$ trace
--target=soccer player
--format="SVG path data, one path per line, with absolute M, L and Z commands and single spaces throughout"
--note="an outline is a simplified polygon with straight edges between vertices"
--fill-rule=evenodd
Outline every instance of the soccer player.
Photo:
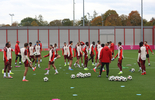
M 79 62 L 79 60 L 82 56 L 81 45 L 79 41 L 76 46 L 76 50 L 75 48 L 76 52 L 77 61 L 74 63 L 74 66 L 76 66 L 76 63 L 78 67 L 81 68 Z
M 41 48 L 41 53 L 42 51 L 42 44 L 40 40 L 39 39 L 39 44 Z M 40 56 L 40 62 L 42 62 L 42 56 Z M 41 55 L 41 54 L 40 53 L 40 55 Z
M 28 53 L 28 55 L 31 61 L 34 62 L 35 60 L 34 55 L 34 51 L 33 53 L 34 49 L 34 46 L 32 46 L 32 42 L 29 42 Z
M 111 56 L 112 58 L 111 54 L 112 56 L 111 51 L 107 45 L 103 48 L 102 49 L 100 53 L 100 58 L 99 58 L 101 63 L 102 63 L 99 74 L 98 78 L 99 77 L 101 77 L 102 71 L 103 66 L 104 67 L 105 64 L 106 66 L 106 76 L 108 79 L 109 69 L 109 64 L 111 61 Z
M 117 64 L 120 70 L 121 71 L 117 74 L 123 74 L 122 69 L 122 61 L 124 57 L 123 54 L 123 47 L 120 45 L 123 43 L 119 42 L 118 43 L 118 53 L 115 57 L 115 60 L 118 55 L 118 64 Z
M 2 77 L 7 78 L 6 73 L 6 68 L 8 72 L 8 78 L 12 78 L 14 77 L 10 76 L 11 62 L 12 58 L 12 53 L 11 52 L 13 51 L 11 51 L 9 42 L 7 42 L 3 50 L 4 62 L 5 67 L 4 68 L 4 76 Z
M 84 68 L 83 63 L 83 47 L 85 44 L 85 43 L 81 41 L 80 43 L 81 45 L 82 56 L 81 59 L 81 66 L 83 66 Z
M 32 67 L 32 63 L 28 57 L 27 54 L 28 43 L 24 43 L 24 48 L 21 48 L 21 49 L 22 62 L 23 62 L 25 66 L 25 69 L 23 79 L 22 81 L 26 81 L 27 82 L 29 80 L 26 80 L 26 76 L 28 71 L 28 67 L 30 67 L 34 72 L 36 68 L 37 67 Z
M 114 60 L 114 44 L 111 40 L 109 43 L 110 43 L 110 49 L 112 53 L 112 58 L 113 56 L 112 60 Z
M 148 60 L 148 64 L 150 67 L 150 62 L 148 49 L 149 50 L 153 53 L 151 54 L 154 55 L 154 54 L 151 48 L 147 43 L 147 41 L 145 41 L 144 44 L 146 48 L 147 54 L 146 56 Z
M 21 42 L 17 41 L 16 40 L 15 51 L 16 58 L 15 61 L 15 65 L 17 65 L 17 60 L 19 56 L 19 65 L 23 64 L 21 62 L 21 57 L 19 44 Z
M 94 40 L 90 46 L 89 52 L 91 59 L 90 57 L 89 61 L 92 60 L 92 66 L 94 66 L 94 47 L 95 43 Z
M 62 49 L 62 55 L 64 56 L 65 64 L 64 66 L 66 66 L 66 60 L 68 57 L 67 52 L 68 54 L 68 48 L 66 42 L 64 42 L 64 45 Z M 68 60 L 68 66 L 69 64 L 69 58 Z
M 72 49 L 73 41 L 70 41 L 68 47 L 68 58 L 70 61 L 69 66 L 69 70 L 74 70 L 71 68 L 73 59 L 73 54 Z
M 57 59 L 61 57 L 58 53 L 57 44 L 55 43 L 53 48 L 55 53 L 55 59 Z
M 103 47 L 104 47 L 104 44 L 101 44 L 101 46 L 98 50 L 98 60 L 100 57 L 100 53 Z M 94 72 L 96 72 L 96 68 L 101 65 L 101 61 L 98 61 L 100 62 L 96 65 L 97 66 L 93 68 Z M 107 70 L 104 70 L 104 66 L 102 70 L 104 72 Z M 107 45 L 108 44 L 105 45 L 106 47 Z
M 139 66 L 139 71 L 138 72 L 140 72 L 141 71 L 140 47 L 139 47 L 139 50 L 138 50 L 138 58 L 137 58 L 137 62 Z M 140 45 L 139 45 L 140 46 Z
M 55 70 L 55 74 L 58 74 L 58 72 L 55 65 L 54 64 L 55 59 L 53 58 L 55 58 L 55 54 L 54 49 L 52 45 L 48 46 L 50 47 L 50 50 L 48 55 L 44 56 L 44 58 L 49 56 L 49 60 L 47 72 L 44 74 L 47 75 L 49 74 L 50 66 L 52 65 L 53 66 Z
M 140 49 L 140 58 L 142 70 L 142 74 L 140 75 L 146 75 L 146 71 L 145 64 L 147 51 L 146 47 L 142 44 L 144 43 L 142 42 L 139 43 Z
M 84 51 L 84 61 L 85 59 L 84 64 L 84 70 L 90 70 L 87 68 L 88 60 L 88 52 L 89 48 L 88 50 L 89 46 L 89 43 L 87 41 L 84 46 L 83 53 Z
M 97 66 L 98 54 L 98 50 L 101 48 L 100 41 L 97 41 L 97 43 L 95 47 L 96 54 L 95 61 L 95 66 Z
M 37 58 L 38 60 L 38 67 L 41 68 L 40 66 L 40 62 L 41 50 L 41 46 L 39 45 L 39 41 L 36 41 L 36 45 L 34 47 L 34 52 L 36 52 L 35 59 L 35 68 L 37 65 Z
M 110 50 L 110 42 L 107 42 L 109 48 Z

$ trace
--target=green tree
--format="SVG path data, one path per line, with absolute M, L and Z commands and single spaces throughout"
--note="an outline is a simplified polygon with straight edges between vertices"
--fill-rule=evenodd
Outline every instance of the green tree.
M 84 15 L 84 20 L 85 26 L 88 26 L 88 22 L 89 22 L 86 15 L 85 17 Z M 80 18 L 82 19 L 78 22 L 78 26 L 83 26 L 83 17 Z
M 38 25 L 34 20 L 31 24 L 31 26 L 38 26 Z
M 118 15 L 119 14 L 112 14 L 106 18 L 105 22 L 105 26 L 122 26 L 121 19 Z
M 128 16 L 123 14 L 120 16 L 119 17 L 121 20 L 122 26 L 127 26 Z
M 37 24 L 39 22 L 35 19 L 30 17 L 25 17 L 27 18 L 22 19 L 20 25 L 23 26 L 33 26 L 30 24 L 34 21 L 36 21 Z
M 60 20 L 54 20 L 50 22 L 49 25 L 52 26 L 62 26 L 62 21 Z
M 62 25 L 65 26 L 73 26 L 72 20 L 71 22 L 70 19 L 63 19 L 62 21 Z

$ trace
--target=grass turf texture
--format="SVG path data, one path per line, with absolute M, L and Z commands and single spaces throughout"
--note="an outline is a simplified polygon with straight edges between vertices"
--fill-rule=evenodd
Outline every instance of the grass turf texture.
M 155 100 L 155 95 L 154 97 L 155 91 L 155 82 L 154 78 L 155 66 L 155 56 L 154 56 L 150 54 L 151 64 L 151 66 L 148 66 L 148 64 L 146 60 L 146 65 L 147 75 L 142 76 L 140 72 L 138 72 L 139 68 L 136 62 L 137 60 L 137 50 L 124 50 L 124 54 L 125 58 L 123 60 L 123 66 L 126 67 L 130 67 L 127 69 L 123 69 L 123 75 L 121 76 L 125 76 L 132 75 L 133 79 L 133 80 L 125 82 L 118 82 L 110 81 L 106 78 L 106 74 L 107 73 L 103 72 L 101 78 L 98 78 L 99 69 L 98 68 L 96 73 L 92 70 L 95 66 L 91 66 L 91 60 L 88 65 L 90 70 L 88 71 L 84 71 L 83 68 L 77 68 L 71 67 L 75 70 L 71 71 L 68 70 L 68 66 L 64 67 L 64 61 L 62 56 L 60 59 L 55 60 L 55 64 L 59 72 L 59 74 L 58 75 L 54 75 L 54 71 L 51 67 L 50 74 L 46 76 L 49 78 L 49 82 L 44 82 L 43 79 L 45 77 L 44 73 L 47 72 L 43 69 L 47 68 L 48 62 L 48 56 L 47 58 L 43 58 L 43 62 L 41 64 L 41 69 L 37 68 L 35 72 L 34 73 L 30 67 L 26 78 L 30 81 L 28 82 L 22 82 L 22 79 L 24 71 L 24 65 L 23 65 L 19 68 L 15 68 L 14 62 L 15 56 L 13 51 L 12 71 L 15 75 L 11 75 L 15 78 L 11 79 L 4 79 L 2 74 L 1 73 L 0 82 L 0 100 L 50 100 L 54 98 L 58 98 L 62 100 L 117 100 L 145 100 L 149 99 L 151 100 Z M 110 65 L 110 71 L 109 76 L 114 75 L 114 76 L 118 75 L 119 70 L 117 66 L 117 59 L 114 60 L 116 61 L 112 61 Z M 92 76 L 88 78 L 79 78 L 71 79 L 69 75 L 79 73 L 77 72 L 87 73 L 85 72 L 89 72 L 93 75 Z M 1 69 L 3 68 L 4 64 L 2 59 L 1 60 L 0 58 L 0 63 Z M 137 70 L 133 73 L 129 72 L 130 68 L 134 68 Z M 41 55 L 45 55 L 49 52 L 45 51 Z M 4 53 L 0 52 L 1 59 Z M 78 94 L 78 96 L 74 97 L 73 94 Z M 133 66 L 126 66 L 127 64 L 131 64 Z M 136 94 L 141 94 L 141 96 L 137 96 Z M 70 89 L 70 87 L 74 87 L 74 89 Z M 61 51 L 59 51 L 60 56 L 61 55 Z M 75 57 L 73 62 L 75 62 Z M 121 87 L 123 85 L 126 87 Z M 115 51 L 116 55 L 117 51 Z

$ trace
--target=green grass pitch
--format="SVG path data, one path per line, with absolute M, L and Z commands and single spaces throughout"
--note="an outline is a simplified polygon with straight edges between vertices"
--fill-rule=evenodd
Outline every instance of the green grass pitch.
M 124 54 L 123 65 L 125 67 L 130 67 L 127 69 L 123 69 L 123 75 L 121 76 L 125 76 L 132 75 L 133 79 L 133 80 L 125 82 L 118 82 L 110 81 L 106 78 L 106 74 L 107 73 L 103 72 L 101 78 L 98 78 L 99 69 L 98 68 L 96 73 L 92 70 L 95 66 L 91 66 L 91 62 L 90 61 L 88 65 L 89 71 L 84 71 L 83 68 L 77 68 L 71 67 L 75 70 L 71 71 L 68 70 L 68 66 L 64 67 L 64 61 L 62 56 L 60 59 L 55 60 L 55 64 L 60 74 L 54 75 L 55 72 L 51 67 L 50 74 L 46 76 L 49 78 L 49 82 L 44 82 L 43 79 L 45 77 L 44 73 L 47 72 L 43 69 L 47 68 L 48 62 L 48 56 L 47 58 L 43 58 L 43 62 L 41 64 L 41 68 L 37 68 L 35 72 L 34 73 L 30 67 L 26 78 L 30 81 L 28 82 L 22 82 L 22 79 L 24 71 L 24 67 L 23 65 L 19 68 L 15 68 L 14 61 L 15 56 L 13 51 L 12 72 L 14 73 L 13 78 L 14 79 L 4 79 L 2 74 L 1 73 L 0 82 L 0 100 L 50 100 L 54 98 L 58 98 L 61 100 L 155 100 L 155 56 L 150 54 L 151 66 L 148 66 L 147 60 L 146 63 L 146 70 L 147 75 L 142 76 L 140 72 L 138 72 L 139 66 L 138 68 L 137 62 L 136 64 L 138 53 L 137 55 L 138 50 L 124 50 Z M 110 71 L 109 76 L 113 75 L 116 76 L 119 71 L 118 67 L 117 66 L 117 59 L 114 60 L 116 61 L 112 61 L 110 65 Z M 79 78 L 71 79 L 70 76 L 72 74 L 76 74 L 79 72 L 83 72 L 81 73 L 89 72 L 93 75 L 92 76 L 88 78 Z M 4 65 L 2 58 L 4 53 L 0 52 L 0 68 L 2 69 Z M 129 71 L 131 68 L 135 68 L 136 70 L 133 74 Z M 43 53 L 42 51 L 42 56 L 47 54 L 49 52 L 45 51 Z M 133 66 L 127 66 L 127 64 L 131 64 Z M 70 89 L 70 87 L 74 87 L 74 89 Z M 73 96 L 73 94 L 77 94 L 77 96 Z M 141 96 L 135 95 L 137 94 L 141 94 Z M 61 51 L 59 51 L 60 56 L 61 55 Z M 121 87 L 121 85 L 123 85 L 126 87 Z M 76 59 L 74 58 L 73 63 Z M 115 51 L 116 55 L 117 51 Z

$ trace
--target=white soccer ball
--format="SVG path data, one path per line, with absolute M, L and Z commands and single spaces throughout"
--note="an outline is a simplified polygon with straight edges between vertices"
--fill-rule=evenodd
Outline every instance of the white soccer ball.
M 127 81 L 127 78 L 125 76 L 122 81 L 125 82 Z
M 44 77 L 43 79 L 45 83 L 46 82 L 48 81 L 48 77 Z
M 91 77 L 91 73 L 88 73 L 88 77 Z
M 123 76 L 120 76 L 121 80 L 122 82 L 124 78 Z
M 88 77 L 88 74 L 86 73 L 85 72 L 84 77 Z
M 111 76 L 107 79 L 109 79 L 109 81 L 113 81 L 113 76 Z
M 74 79 L 75 78 L 75 74 L 71 74 L 71 78 Z
M 123 79 L 120 77 L 119 76 L 117 80 L 120 81 Z
M 75 75 L 77 76 L 75 77 L 80 78 L 80 74 L 79 73 Z
M 119 76 L 116 76 L 114 80 L 114 81 L 118 81 Z
M 84 78 L 86 76 L 83 74 L 81 74 L 81 78 Z
M 132 67 L 131 72 L 135 72 L 135 69 L 133 68 Z
M 33 55 L 37 55 L 37 52 L 34 52 Z
M 128 80 L 132 80 L 132 76 L 130 74 L 128 77 Z

